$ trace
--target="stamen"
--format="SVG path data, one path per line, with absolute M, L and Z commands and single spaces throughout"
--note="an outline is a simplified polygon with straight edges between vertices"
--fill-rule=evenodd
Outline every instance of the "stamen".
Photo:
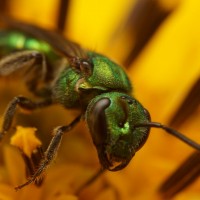
M 41 146 L 42 146 L 42 143 L 41 142 L 35 135 L 36 128 L 26 128 L 19 126 L 18 126 L 15 134 L 11 139 L 11 144 L 19 149 L 20 151 L 26 167 L 26 178 L 28 179 L 33 176 L 39 165 L 39 164 L 44 157 L 44 153 Z M 35 182 L 34 182 L 36 186 L 40 186 L 42 184 L 43 178 L 40 177 L 38 180 L 37 178 Z

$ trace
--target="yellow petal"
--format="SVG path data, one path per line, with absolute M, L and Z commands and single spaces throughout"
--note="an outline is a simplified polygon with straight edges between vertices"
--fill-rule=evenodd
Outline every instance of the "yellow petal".
M 15 199 L 16 196 L 16 192 L 13 190 L 15 189 L 13 189 L 7 185 L 3 184 L 0 184 L 0 199 L 3 200 L 11 200 Z
M 4 156 L 5 168 L 7 172 L 7 182 L 9 182 L 14 192 L 14 186 L 15 186 L 20 183 L 24 181 L 25 174 L 25 170 L 23 160 L 22 160 L 20 155 L 18 151 L 10 146 L 6 145 L 8 146 L 4 146 Z
M 107 199 L 112 200 L 116 200 L 116 195 L 117 195 L 115 190 L 111 188 L 108 188 L 104 190 L 100 193 L 101 194 L 97 196 L 96 200 L 106 200 Z
M 57 197 L 56 195 L 51 199 L 48 200 L 78 200 L 78 198 L 76 197 L 77 196 L 64 194 L 60 195 L 58 193 Z

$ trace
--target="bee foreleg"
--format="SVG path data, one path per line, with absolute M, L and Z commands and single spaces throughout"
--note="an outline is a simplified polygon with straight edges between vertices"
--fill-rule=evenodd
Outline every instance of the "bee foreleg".
M 28 181 L 23 184 L 16 187 L 14 188 L 17 190 L 21 189 L 22 188 L 27 185 L 28 185 L 36 180 L 37 180 L 37 178 L 41 176 L 41 175 L 52 162 L 55 158 L 63 136 L 63 134 L 69 131 L 80 121 L 81 117 L 81 115 L 80 115 L 72 121 L 69 125 L 63 126 L 58 127 L 54 129 L 54 135 L 45 153 L 44 159 L 41 161 L 38 168 L 33 175 Z

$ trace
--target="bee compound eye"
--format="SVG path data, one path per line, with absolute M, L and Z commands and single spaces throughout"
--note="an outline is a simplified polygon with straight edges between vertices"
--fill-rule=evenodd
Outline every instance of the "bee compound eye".
M 85 76 L 90 76 L 92 73 L 93 65 L 91 61 L 90 63 L 90 61 L 86 59 L 82 59 L 80 62 L 80 68 L 81 72 L 85 74 Z
M 107 98 L 102 98 L 96 102 L 92 105 L 90 105 L 90 109 L 88 112 L 87 122 L 92 136 L 93 141 L 96 146 L 103 144 L 105 142 L 107 135 L 107 127 L 106 118 L 105 109 L 109 107 L 110 103 L 110 100 Z
M 144 112 L 148 120 L 151 120 L 151 118 L 150 114 L 148 110 L 144 108 Z

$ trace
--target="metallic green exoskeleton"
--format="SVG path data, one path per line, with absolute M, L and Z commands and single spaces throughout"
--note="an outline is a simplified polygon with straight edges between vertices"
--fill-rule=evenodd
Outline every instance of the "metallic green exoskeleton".
M 82 114 L 75 119 L 71 124 L 59 127 L 54 130 L 54 135 L 47 149 L 38 169 L 26 183 L 17 187 L 19 189 L 30 183 L 35 181 L 40 174 L 44 171 L 54 158 L 62 138 L 63 134 L 71 130 L 81 119 L 85 120 L 88 126 L 95 146 L 97 150 L 99 159 L 103 169 L 114 171 L 124 168 L 130 161 L 134 155 L 144 144 L 148 136 L 150 127 L 162 128 L 192 146 L 196 145 L 172 129 L 155 122 L 150 122 L 150 116 L 148 112 L 132 95 L 132 87 L 125 71 L 118 65 L 106 57 L 97 53 L 85 50 L 78 45 L 64 38 L 60 35 L 54 32 L 45 30 L 33 25 L 23 23 L 9 18 L 1 17 L 2 28 L 0 32 L 0 77 L 8 76 L 14 74 L 20 74 L 29 90 L 37 96 L 43 99 L 42 101 L 34 102 L 27 98 L 22 96 L 15 97 L 9 104 L 5 113 L 2 128 L 0 134 L 1 139 L 10 128 L 17 106 L 30 110 L 39 108 L 58 103 L 68 109 L 72 108 L 79 109 Z M 195 148 L 200 149 L 197 144 Z

